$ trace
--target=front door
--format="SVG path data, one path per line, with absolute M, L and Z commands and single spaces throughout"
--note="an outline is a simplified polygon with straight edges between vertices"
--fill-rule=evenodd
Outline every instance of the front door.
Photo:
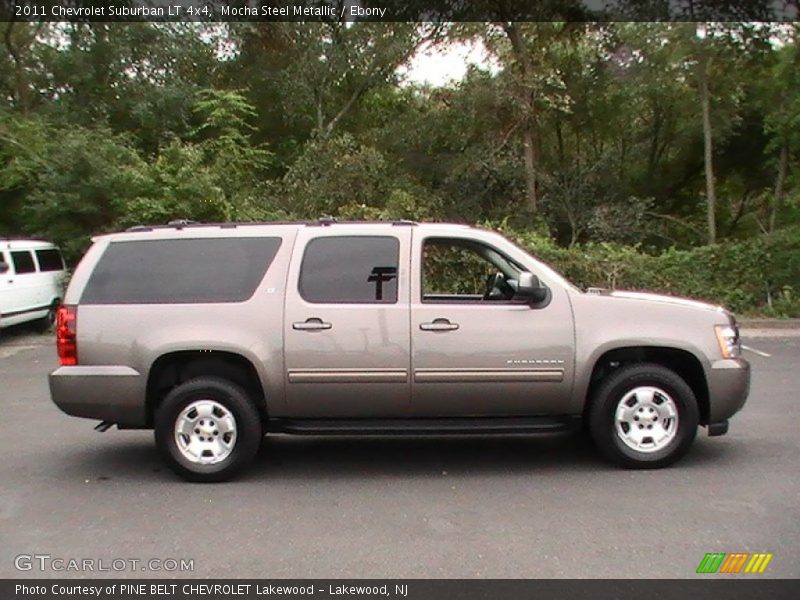
M 415 236 L 412 257 L 415 275 L 412 288 L 411 325 L 413 368 L 412 402 L 415 415 L 425 417 L 514 416 L 567 414 L 574 369 L 574 338 L 572 314 L 566 292 L 553 286 L 547 306 L 534 307 L 513 296 L 519 272 L 536 268 L 513 259 L 497 247 L 443 230 L 442 235 Z
M 330 228 L 310 227 L 301 230 L 296 243 L 303 251 L 295 254 L 290 270 L 286 296 L 285 349 L 287 408 L 289 416 L 298 418 L 407 417 L 410 411 L 410 356 L 408 268 L 410 263 L 410 228 L 387 226 L 378 234 L 373 230 L 367 235 L 363 226 L 338 225 Z

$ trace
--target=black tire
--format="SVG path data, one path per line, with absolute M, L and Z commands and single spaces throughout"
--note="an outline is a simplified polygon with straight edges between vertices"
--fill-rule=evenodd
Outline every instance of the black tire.
M 699 422 L 699 409 L 693 391 L 681 377 L 671 370 L 656 364 L 643 363 L 622 367 L 603 381 L 591 400 L 587 417 L 591 436 L 597 447 L 606 458 L 626 468 L 651 469 L 665 467 L 680 459 L 689 449 L 696 435 Z M 663 447 L 646 452 L 629 447 L 618 432 L 615 417 L 618 405 L 631 390 L 642 386 L 654 387 L 664 391 L 673 401 L 677 410 L 677 427 L 674 437 Z
M 56 317 L 58 309 L 61 304 L 61 300 L 55 300 L 50 307 L 46 316 L 35 321 L 35 328 L 41 333 L 48 333 L 53 330 L 56 321 Z
M 250 463 L 258 451 L 262 438 L 262 428 L 260 415 L 245 391 L 239 386 L 225 379 L 214 377 L 198 377 L 185 382 L 175 387 L 164 399 L 155 413 L 155 438 L 158 449 L 163 459 L 174 472 L 187 480 L 197 482 L 219 482 L 229 480 Z M 178 447 L 175 434 L 175 424 L 184 409 L 197 400 L 211 400 L 219 404 L 234 417 L 236 429 L 236 437 L 229 455 L 219 462 L 211 464 L 202 464 L 191 460 L 185 456 Z

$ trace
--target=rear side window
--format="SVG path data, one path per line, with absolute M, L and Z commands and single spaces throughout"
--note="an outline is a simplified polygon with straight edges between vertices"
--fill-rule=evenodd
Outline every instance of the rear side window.
M 34 262 L 31 252 L 27 251 L 10 251 L 12 261 L 14 265 L 15 274 L 24 274 L 36 272 L 36 268 Z
M 55 249 L 46 249 L 42 250 L 36 250 L 36 256 L 39 266 L 40 271 L 48 272 L 49 271 L 61 271 L 64 267 L 63 261 L 59 251 Z
M 398 295 L 397 282 L 399 255 L 399 241 L 393 237 L 343 236 L 318 238 L 309 242 L 306 248 L 300 273 L 299 292 L 306 301 L 314 303 L 396 303 Z
M 111 242 L 94 270 L 81 297 L 80 304 L 156 304 L 242 302 L 252 296 L 274 258 L 281 244 L 281 238 L 205 238 L 190 239 Z

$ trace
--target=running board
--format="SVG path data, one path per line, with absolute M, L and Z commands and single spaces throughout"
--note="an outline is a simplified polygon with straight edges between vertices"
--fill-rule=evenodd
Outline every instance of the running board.
M 580 417 L 562 417 L 538 416 L 536 417 L 502 417 L 387 419 L 272 419 L 267 423 L 268 431 L 304 435 L 407 435 L 442 434 L 500 434 L 523 433 L 552 433 L 574 430 L 580 422 Z

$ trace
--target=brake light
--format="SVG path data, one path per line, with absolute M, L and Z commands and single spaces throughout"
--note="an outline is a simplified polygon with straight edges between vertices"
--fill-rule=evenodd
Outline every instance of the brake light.
M 61 305 L 57 311 L 56 331 L 57 343 L 57 349 L 60 365 L 65 366 L 78 365 L 76 330 L 77 326 L 77 306 L 67 306 Z

